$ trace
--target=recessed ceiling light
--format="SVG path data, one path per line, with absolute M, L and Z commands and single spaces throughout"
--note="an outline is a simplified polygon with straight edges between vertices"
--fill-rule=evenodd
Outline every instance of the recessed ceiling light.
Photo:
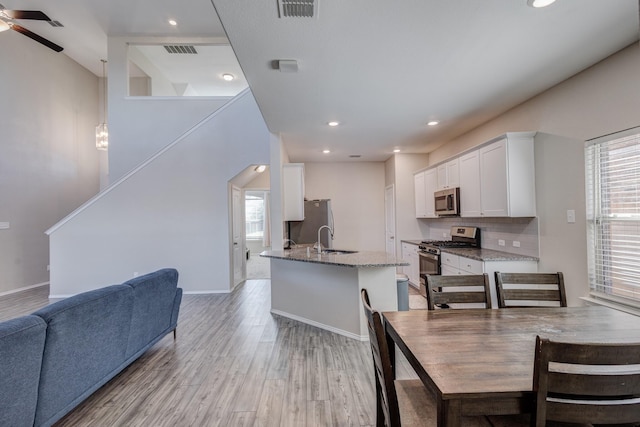
M 322 151 L 324 154 L 329 154 L 331 151 L 328 149 L 326 149 Z
M 169 19 L 168 22 L 171 26 L 175 26 L 177 25 L 177 21 L 173 20 L 174 19 Z
M 334 127 L 338 126 L 341 123 L 337 121 L 331 121 L 327 123 L 329 126 Z
M 394 149 L 393 151 L 394 153 L 398 153 L 402 150 L 398 149 Z
M 235 76 L 229 73 L 226 73 L 222 75 L 222 78 L 226 81 L 233 81 L 235 78 Z
M 435 126 L 439 124 L 439 122 L 437 121 L 430 121 L 426 124 L 429 126 Z
M 266 169 L 266 165 L 258 165 L 254 170 L 256 171 L 254 172 L 260 173 L 264 172 Z
M 555 2 L 557 0 L 527 0 L 527 4 L 532 7 L 536 8 L 540 8 L 548 6 Z

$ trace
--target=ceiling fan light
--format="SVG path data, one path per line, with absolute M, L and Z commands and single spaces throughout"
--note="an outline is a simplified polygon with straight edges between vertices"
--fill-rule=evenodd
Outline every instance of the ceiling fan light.
M 536 8 L 540 8 L 548 6 L 555 2 L 557 0 L 527 0 L 527 4 L 532 7 Z
M 9 24 L 4 21 L 0 19 L 0 32 L 2 32 L 10 29 L 10 28 Z

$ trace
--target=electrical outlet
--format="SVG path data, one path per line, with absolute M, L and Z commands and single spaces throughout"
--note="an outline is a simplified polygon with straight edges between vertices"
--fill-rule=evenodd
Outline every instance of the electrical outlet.
M 505 240 L 501 239 L 498 240 L 498 245 L 501 246 L 505 246 Z
M 50 265 L 47 265 L 46 269 L 48 270 L 46 271 L 50 271 Z
M 576 221 L 575 210 L 567 210 L 567 223 L 575 223 Z
M 520 245 L 520 242 L 518 241 L 513 241 L 512 243 L 513 247 L 518 247 L 519 249 Z
M 442 235 L 443 238 L 446 238 L 447 237 L 446 232 L 443 232 Z

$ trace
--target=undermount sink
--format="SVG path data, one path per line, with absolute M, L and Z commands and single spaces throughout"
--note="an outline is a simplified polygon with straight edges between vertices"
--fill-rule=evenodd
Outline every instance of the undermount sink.
M 325 249 L 321 252 L 324 254 L 332 254 L 336 255 L 345 254 L 351 254 L 359 252 L 357 251 L 350 250 L 330 249 Z

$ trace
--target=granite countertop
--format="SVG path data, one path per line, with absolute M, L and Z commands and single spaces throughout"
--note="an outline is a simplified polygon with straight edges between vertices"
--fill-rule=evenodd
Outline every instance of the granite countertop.
M 540 258 L 536 257 L 511 253 L 489 249 L 479 248 L 440 248 L 441 252 L 445 252 L 464 257 L 480 261 L 534 261 L 538 262 Z
M 401 242 L 406 243 L 412 244 L 414 245 L 418 245 L 422 244 L 422 240 L 401 240 Z
M 307 248 L 296 248 L 291 250 L 271 251 L 263 251 L 259 256 L 270 258 L 333 265 L 356 268 L 363 267 L 387 267 L 408 266 L 409 263 L 390 255 L 385 252 L 363 251 L 347 254 L 319 254 L 312 249 L 314 248 L 309 248 L 309 255 L 307 255 Z

